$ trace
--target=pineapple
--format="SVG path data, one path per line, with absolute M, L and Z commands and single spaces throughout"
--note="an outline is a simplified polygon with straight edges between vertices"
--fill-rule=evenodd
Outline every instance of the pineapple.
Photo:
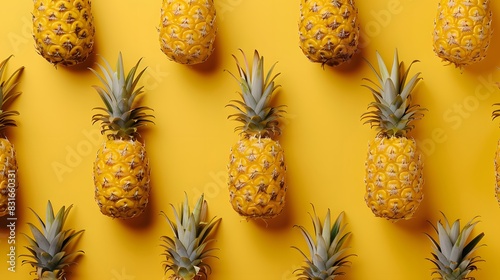
M 0 148 L 0 217 L 9 214 L 9 202 L 13 199 L 18 186 L 16 175 L 18 168 L 14 146 L 5 136 L 5 128 L 11 126 L 16 126 L 16 122 L 11 117 L 20 114 L 16 111 L 6 109 L 13 100 L 19 96 L 20 92 L 13 91 L 25 67 L 21 67 L 14 71 L 10 76 L 6 77 L 6 69 L 9 61 L 12 56 L 10 56 L 0 63 Z
M 443 212 L 444 224 L 439 220 L 436 227 L 433 226 L 438 236 L 436 240 L 428 234 L 426 234 L 432 242 L 433 254 L 432 252 L 433 259 L 428 259 L 436 266 L 432 273 L 439 276 L 432 279 L 446 280 L 458 280 L 475 279 L 467 275 L 471 272 L 478 269 L 476 263 L 481 260 L 479 256 L 470 256 L 479 248 L 476 247 L 485 234 L 482 232 L 469 241 L 468 240 L 473 229 L 478 222 L 474 218 L 470 221 L 462 228 L 460 228 L 460 221 L 456 220 L 451 226 Z
M 148 202 L 150 187 L 150 169 L 145 147 L 138 139 L 139 135 L 138 128 L 153 122 L 149 119 L 153 116 L 146 113 L 151 108 L 144 106 L 136 106 L 137 98 L 142 92 L 142 87 L 136 88 L 139 81 L 146 68 L 145 68 L 135 77 L 140 61 L 125 75 L 122 56 L 120 52 L 115 72 L 105 59 L 105 66 L 97 64 L 104 76 L 99 75 L 94 69 L 90 69 L 100 80 L 104 86 L 94 86 L 106 107 L 95 108 L 103 112 L 93 115 L 93 123 L 101 122 L 101 132 L 107 138 L 98 151 L 93 170 L 95 189 L 95 199 L 102 213 L 113 218 L 130 218 L 140 215 L 144 210 Z
M 175 237 L 162 236 L 161 239 L 166 243 L 162 245 L 165 249 L 164 255 L 166 256 L 165 267 L 165 274 L 169 271 L 174 272 L 168 279 L 179 280 L 206 279 L 211 270 L 209 265 L 203 262 L 208 258 L 216 256 L 210 254 L 215 248 L 208 249 L 207 244 L 215 240 L 210 238 L 221 219 L 214 218 L 207 220 L 207 203 L 204 199 L 203 193 L 198 200 L 192 212 L 189 206 L 187 195 L 178 212 L 172 205 L 175 219 L 171 220 L 163 211 L 162 213 L 166 218 Z
M 357 17 L 358 11 L 353 0 L 300 0 L 299 45 L 302 51 L 310 61 L 320 63 L 323 65 L 336 66 L 342 64 L 350 59 L 358 51 L 359 33 L 359 23 Z
M 64 224 L 68 216 L 72 206 L 60 208 L 55 215 L 51 202 L 49 200 L 46 209 L 46 216 L 45 223 L 42 219 L 35 211 L 30 208 L 38 219 L 41 227 L 39 228 L 28 222 L 33 238 L 26 235 L 28 242 L 27 249 L 31 255 L 20 255 L 27 258 L 21 264 L 29 264 L 35 268 L 36 280 L 60 280 L 65 279 L 65 268 L 75 263 L 75 259 L 84 253 L 82 250 L 74 251 L 73 248 L 76 238 L 82 234 L 85 230 L 76 231 L 72 229 L 65 229 Z
M 416 104 L 412 104 L 412 91 L 420 79 L 418 72 L 407 82 L 407 77 L 413 61 L 406 71 L 403 62 L 399 62 L 398 54 L 396 49 L 394 56 L 392 68 L 390 74 L 378 51 L 377 55 L 379 72 L 370 64 L 377 77 L 377 84 L 369 79 L 365 79 L 374 85 L 365 85 L 372 93 L 375 100 L 367 107 L 374 109 L 362 114 L 362 120 L 379 130 L 377 136 L 369 143 L 367 157 L 365 164 L 366 173 L 365 180 L 366 187 L 365 200 L 367 205 L 377 217 L 382 217 L 394 221 L 411 218 L 417 209 L 423 197 L 423 159 L 414 139 L 406 135 L 413 128 L 412 121 L 422 118 L 424 109 Z
M 64 0 L 60 1 L 52 0 L 33 0 L 34 4 L 33 15 L 32 19 L 33 23 L 33 35 L 37 52 L 48 61 L 55 65 L 72 66 L 84 62 L 93 51 L 95 28 L 93 22 L 93 16 L 91 10 L 91 0 Z
M 497 143 L 497 146 L 494 159 L 495 175 L 495 196 L 497 200 L 497 201 L 500 205 L 500 139 Z
M 216 18 L 216 9 L 213 0 L 163 0 L 160 23 L 158 30 L 161 50 L 167 57 L 176 62 L 189 65 L 202 63 L 207 60 L 214 50 L 214 43 L 217 31 Z
M 235 56 L 239 77 L 231 74 L 238 82 L 241 88 L 240 96 L 243 100 L 233 100 L 227 106 L 235 108 L 238 112 L 229 116 L 229 118 L 243 123 L 234 130 L 240 132 L 239 141 L 231 148 L 228 166 L 228 185 L 230 196 L 230 201 L 233 209 L 241 215 L 248 218 L 273 218 L 282 212 L 285 204 L 285 196 L 287 188 L 285 177 L 286 168 L 283 149 L 275 137 L 281 133 L 279 122 L 283 112 L 282 106 L 275 106 L 271 104 L 277 86 L 274 81 L 279 74 L 272 76 L 273 65 L 267 74 L 264 73 L 264 59 L 255 49 L 252 69 L 248 64 L 247 58 L 242 50 L 245 64 L 243 68 Z
M 344 212 L 340 213 L 332 226 L 331 222 L 330 211 L 329 209 L 322 225 L 313 207 L 314 215 L 311 216 L 314 229 L 314 237 L 302 226 L 296 225 L 301 231 L 308 245 L 310 257 L 298 248 L 294 246 L 292 247 L 298 250 L 306 259 L 306 265 L 296 270 L 300 280 L 329 280 L 345 273 L 339 270 L 348 265 L 347 258 L 354 255 L 352 254 L 345 255 L 347 248 L 344 246 L 351 233 L 350 232 L 344 233 L 345 228 L 345 224 L 343 224 Z
M 491 23 L 492 17 L 492 13 L 488 0 L 439 0 L 437 14 L 434 22 L 433 43 L 434 52 L 443 60 L 453 64 L 457 67 L 461 68 L 480 61 L 485 58 L 490 41 L 492 32 L 492 27 Z
M 495 154 L 494 163 L 496 179 L 495 182 L 495 195 L 498 202 L 500 205 L 500 139 L 497 143 L 497 148 Z M 494 119 L 500 116 L 500 109 L 496 109 L 498 110 L 494 110 L 492 114 L 492 118 Z M 497 106 L 500 106 L 500 103 L 496 103 L 493 105 Z M 500 87 L 500 84 L 497 85 Z

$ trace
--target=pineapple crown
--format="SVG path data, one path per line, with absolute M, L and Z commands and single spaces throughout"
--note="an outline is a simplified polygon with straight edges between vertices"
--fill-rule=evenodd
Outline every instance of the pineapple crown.
M 180 207 L 178 212 L 172 204 L 175 219 L 172 221 L 163 211 L 162 213 L 166 218 L 169 225 L 174 234 L 173 238 L 164 235 L 160 238 L 166 243 L 162 245 L 165 249 L 166 262 L 164 262 L 165 268 L 165 273 L 171 270 L 174 274 L 173 279 L 178 280 L 190 280 L 202 276 L 206 276 L 211 271 L 209 265 L 203 262 L 206 258 L 216 257 L 210 253 L 216 249 L 206 249 L 207 244 L 215 240 L 208 238 L 219 223 L 221 219 L 213 218 L 207 222 L 207 203 L 204 199 L 203 193 L 198 200 L 192 212 L 189 206 L 187 194 L 183 203 Z
M 367 85 L 363 85 L 371 91 L 376 101 L 370 103 L 368 107 L 374 109 L 364 113 L 361 117 L 365 120 L 364 124 L 369 124 L 377 129 L 379 134 L 383 136 L 392 136 L 401 137 L 415 127 L 411 123 L 415 120 L 421 119 L 423 115 L 422 111 L 425 109 L 416 104 L 411 104 L 412 92 L 416 85 L 421 79 L 420 72 L 416 74 L 407 82 L 407 78 L 411 67 L 418 60 L 414 60 L 406 71 L 403 62 L 399 62 L 398 53 L 396 49 L 394 56 L 392 68 L 390 73 L 379 53 L 376 53 L 379 67 L 379 72 L 374 68 L 372 64 L 368 63 L 371 68 L 376 75 L 377 79 L 377 83 L 367 78 L 363 79 L 370 82 L 373 86 Z
M 23 255 L 19 256 L 29 258 L 22 261 L 22 264 L 30 264 L 36 268 L 37 279 L 63 279 L 64 273 L 64 268 L 73 264 L 76 257 L 84 253 L 82 250 L 71 252 L 71 247 L 74 242 L 76 237 L 80 235 L 84 230 L 76 231 L 69 229 L 64 229 L 64 224 L 72 207 L 70 205 L 67 209 L 64 205 L 55 215 L 51 202 L 48 201 L 46 212 L 46 218 L 45 223 L 41 218 L 34 210 L 30 208 L 37 218 L 40 224 L 40 229 L 31 223 L 27 223 L 34 238 L 25 235 L 28 241 L 28 246 L 25 246 L 32 255 Z
M 11 55 L 0 63 L 0 127 L 0 131 L 3 131 L 6 127 L 11 126 L 16 126 L 16 121 L 11 117 L 14 116 L 19 115 L 19 112 L 11 110 L 7 110 L 7 108 L 15 98 L 16 98 L 22 93 L 13 90 L 19 82 L 20 75 L 21 75 L 25 67 L 21 67 L 16 70 L 7 78 L 4 77 L 6 68 L 9 61 L 12 56 Z
M 461 229 L 459 220 L 454 221 L 451 226 L 443 212 L 442 214 L 444 219 L 444 224 L 440 221 L 437 222 L 437 227 L 431 224 L 436 232 L 438 236 L 437 240 L 432 237 L 428 234 L 426 234 L 432 243 L 433 254 L 432 252 L 433 259 L 428 259 L 436 266 L 431 274 L 439 274 L 439 279 L 450 280 L 464 280 L 470 272 L 477 269 L 476 263 L 481 260 L 479 256 L 471 257 L 472 253 L 478 249 L 477 245 L 484 236 L 484 233 L 480 233 L 467 243 L 467 241 L 475 225 L 477 224 L 476 217 L 471 220 Z
M 313 223 L 315 240 L 303 226 L 296 225 L 301 231 L 308 245 L 310 257 L 298 248 L 292 245 L 292 248 L 297 249 L 306 259 L 306 265 L 296 270 L 300 280 L 307 280 L 318 279 L 325 280 L 333 279 L 339 275 L 345 274 L 339 270 L 346 266 L 350 263 L 347 258 L 355 254 L 345 254 L 347 249 L 344 244 L 350 235 L 350 232 L 344 233 L 346 225 L 343 224 L 344 212 L 340 213 L 333 225 L 331 223 L 330 210 L 328 209 L 323 225 L 320 221 L 313 206 L 314 215 L 310 215 Z
M 146 69 L 145 67 L 136 77 L 135 75 L 142 58 L 131 69 L 125 77 L 122 55 L 120 51 L 118 58 L 117 66 L 115 72 L 111 67 L 109 63 L 103 58 L 105 65 L 97 64 L 104 76 L 99 75 L 94 69 L 89 68 L 101 81 L 104 87 L 97 86 L 93 86 L 96 90 L 106 106 L 93 108 L 105 112 L 103 113 L 95 114 L 92 119 L 93 123 L 101 122 L 101 134 L 107 134 L 109 139 L 135 139 L 138 135 L 138 128 L 152 122 L 149 118 L 154 117 L 146 112 L 152 108 L 144 106 L 134 106 L 138 97 L 143 91 L 143 86 L 136 88 L 139 81 Z
M 281 73 L 276 74 L 272 77 L 272 72 L 276 64 L 275 62 L 266 75 L 264 69 L 264 57 L 260 56 L 257 50 L 254 51 L 253 62 L 252 68 L 250 68 L 248 61 L 243 51 L 240 49 L 244 59 L 244 69 L 233 54 L 239 74 L 239 77 L 230 72 L 230 73 L 239 83 L 241 90 L 240 96 L 243 101 L 239 100 L 232 100 L 227 106 L 235 108 L 238 112 L 227 117 L 240 122 L 243 124 L 235 128 L 235 131 L 240 131 L 246 134 L 255 134 L 264 137 L 273 137 L 281 134 L 281 130 L 279 126 L 279 120 L 284 112 L 283 105 L 279 106 L 272 106 L 271 102 L 275 92 L 279 85 L 275 85 L 274 79 Z

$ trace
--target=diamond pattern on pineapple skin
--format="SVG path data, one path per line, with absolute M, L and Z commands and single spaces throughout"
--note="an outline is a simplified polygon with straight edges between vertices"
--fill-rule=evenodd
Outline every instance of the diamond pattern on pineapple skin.
M 440 0 L 438 7 L 438 11 L 434 22 L 433 41 L 434 52 L 442 59 L 451 63 L 454 63 L 456 67 L 461 67 L 466 66 L 484 59 L 490 42 L 492 31 L 491 22 L 492 12 L 489 6 L 489 1 L 478 0 L 460 1 Z
M 348 61 L 357 50 L 359 31 L 359 25 L 357 19 L 357 10 L 353 1 L 343 0 L 345 1 L 311 0 L 301 0 L 300 7 L 299 34 L 299 45 L 303 52 L 310 61 L 329 65 L 330 66 L 336 66 Z
M 0 217 L 7 215 L 8 211 L 8 170 L 13 170 L 17 171 L 17 161 L 14 146 L 10 141 L 5 138 L 0 138 L 0 182 L 2 182 L 0 185 Z M 18 189 L 18 181 L 16 180 L 14 189 Z
M 260 138 L 253 136 L 248 137 L 244 136 L 231 148 L 230 161 L 228 165 L 228 170 L 229 176 L 228 181 L 231 205 L 240 215 L 251 218 L 256 217 L 260 217 L 267 218 L 276 216 L 283 210 L 284 204 L 284 198 L 286 191 L 285 175 L 286 169 L 284 162 L 284 152 L 278 142 L 268 138 Z M 251 160 L 247 159 L 249 155 L 252 155 Z
M 52 64 L 57 65 L 71 66 L 85 61 L 93 50 L 95 28 L 93 24 L 93 17 L 91 11 L 91 2 L 78 0 L 66 1 L 64 3 L 53 1 L 35 0 L 33 12 L 33 35 L 37 52 Z M 44 2 L 49 2 L 46 6 Z
M 146 155 L 144 146 L 139 141 L 111 140 L 107 140 L 99 151 L 94 166 L 95 198 L 102 213 L 111 217 L 126 218 L 131 218 L 143 212 L 147 204 L 150 190 L 149 185 L 149 161 Z
M 388 138 L 378 137 L 369 144 L 367 160 L 365 164 L 366 175 L 365 180 L 366 185 L 365 202 L 375 215 L 396 221 L 400 219 L 407 219 L 411 218 L 423 198 L 422 188 L 423 184 L 423 165 L 420 153 L 417 152 L 415 140 L 402 137 L 396 137 Z
M 158 30 L 159 34 L 160 47 L 162 51 L 169 59 L 182 64 L 197 64 L 206 61 L 213 51 L 213 45 L 217 31 L 216 20 L 216 12 L 213 0 L 197 1 L 178 1 L 164 0 L 162 5 L 160 23 Z

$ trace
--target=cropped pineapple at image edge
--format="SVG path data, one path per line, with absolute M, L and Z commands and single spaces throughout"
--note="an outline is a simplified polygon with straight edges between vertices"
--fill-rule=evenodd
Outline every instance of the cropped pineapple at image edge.
M 297 247 L 291 246 L 300 252 L 305 258 L 305 265 L 295 271 L 296 274 L 300 280 L 325 280 L 334 279 L 338 276 L 346 274 L 342 269 L 346 267 L 350 264 L 349 257 L 356 256 L 353 254 L 347 254 L 348 247 L 344 246 L 351 235 L 351 232 L 345 232 L 346 225 L 343 220 L 346 213 L 341 212 L 332 225 L 330 212 L 329 208 L 322 224 L 313 206 L 313 214 L 310 214 L 314 230 L 314 235 L 310 234 L 304 226 L 294 225 L 299 228 L 308 246 L 309 252 L 309 256 Z
M 349 61 L 358 50 L 359 37 L 360 29 L 358 19 L 358 11 L 356 6 L 354 0 L 300 0 L 300 7 L 299 32 L 299 45 L 303 53 L 311 62 L 320 63 L 322 65 L 337 66 Z
M 214 44 L 217 32 L 216 13 L 215 5 L 213 0 L 195 0 L 189 1 L 167 0 L 163 0 L 161 10 L 160 24 L 158 30 L 161 51 L 171 60 L 181 64 L 191 65 L 203 63 L 210 57 L 214 50 Z
M 438 275 L 432 279 L 447 280 L 473 280 L 476 278 L 468 276 L 471 272 L 478 269 L 477 262 L 484 261 L 478 256 L 473 256 L 473 253 L 480 247 L 485 245 L 478 245 L 480 241 L 484 236 L 484 233 L 480 233 L 470 240 L 470 236 L 478 221 L 474 218 L 465 224 L 463 228 L 460 227 L 460 220 L 456 220 L 451 225 L 443 212 L 442 214 L 444 222 L 438 221 L 436 226 L 432 225 L 435 231 L 438 235 L 436 239 L 426 233 L 432 244 L 432 254 L 433 258 L 428 258 L 435 266 L 431 275 Z
M 421 118 L 425 109 L 413 103 L 412 93 L 417 83 L 422 79 L 419 72 L 407 80 L 409 72 L 414 61 L 405 69 L 404 63 L 399 61 L 397 49 L 394 54 L 391 73 L 388 69 L 379 53 L 377 51 L 378 71 L 368 62 L 376 77 L 376 81 L 365 78 L 370 84 L 364 86 L 369 89 L 375 100 L 368 105 L 369 110 L 362 115 L 362 120 L 378 131 L 375 138 L 369 142 L 367 157 L 365 163 L 365 183 L 366 187 L 365 200 L 367 205 L 377 217 L 382 217 L 395 222 L 399 220 L 412 218 L 423 198 L 423 159 L 415 140 L 406 134 L 414 128 L 412 122 Z
M 228 185 L 230 197 L 230 202 L 234 210 L 242 216 L 248 218 L 260 218 L 267 219 L 277 217 L 284 209 L 287 186 L 285 177 L 286 169 L 284 151 L 278 141 L 274 139 L 281 134 L 280 121 L 283 117 L 284 105 L 274 106 L 272 103 L 276 90 L 279 86 L 274 81 L 279 74 L 272 75 L 275 63 L 266 74 L 264 68 L 264 59 L 255 49 L 252 66 L 249 65 L 247 58 L 243 52 L 244 64 L 240 63 L 234 54 L 239 75 L 237 76 L 230 72 L 239 84 L 241 90 L 239 94 L 242 100 L 232 100 L 227 106 L 234 109 L 238 112 L 227 117 L 242 124 L 234 129 L 240 132 L 239 139 L 230 150 L 228 169 Z
M 138 106 L 139 98 L 143 92 L 143 87 L 137 87 L 146 67 L 136 75 L 141 59 L 125 74 L 122 56 L 119 52 L 116 70 L 113 70 L 109 63 L 103 58 L 104 65 L 97 64 L 102 73 L 102 77 L 95 69 L 89 69 L 99 78 L 103 86 L 94 86 L 106 107 L 93 108 L 102 113 L 96 113 L 92 119 L 93 123 L 101 123 L 101 133 L 107 138 L 99 149 L 94 164 L 93 173 L 95 188 L 95 199 L 101 212 L 105 215 L 115 218 L 126 219 L 135 217 L 143 213 L 148 203 L 150 188 L 150 168 L 145 146 L 139 140 L 140 136 L 138 129 L 152 122 L 153 116 L 147 113 L 151 108 L 144 106 Z
M 36 51 L 49 62 L 54 65 L 73 66 L 85 62 L 93 51 L 95 33 L 94 20 L 91 9 L 91 0 L 71 0 L 65 1 L 43 0 L 34 0 L 34 6 L 32 14 L 33 30 L 33 35 Z
M 208 206 L 203 194 L 198 199 L 191 212 L 187 195 L 177 211 L 172 204 L 174 219 L 170 219 L 164 212 L 161 212 L 166 219 L 174 235 L 173 237 L 166 236 L 162 236 L 161 240 L 165 243 L 161 245 L 165 250 L 163 255 L 167 258 L 164 263 L 165 274 L 172 272 L 168 279 L 175 280 L 189 280 L 206 279 L 211 272 L 211 268 L 209 264 L 204 261 L 210 258 L 217 258 L 212 253 L 217 248 L 209 248 L 209 244 L 215 241 L 212 237 L 222 219 L 214 217 L 208 220 Z
M 438 5 L 437 14 L 434 21 L 433 42 L 433 47 L 435 54 L 443 60 L 453 64 L 458 68 L 462 68 L 478 62 L 485 58 L 489 47 L 493 31 L 492 26 L 492 12 L 490 6 L 489 0 L 470 0 L 466 1 L 444 0 L 439 0 Z
M 495 196 L 497 200 L 497 201 L 500 205 L 500 138 L 497 142 L 497 147 L 495 153 L 494 161 L 495 175 Z M 500 117 L 500 109 L 495 109 L 492 113 L 492 119 L 494 120 L 499 117 Z M 496 103 L 492 105 L 498 107 L 499 107 L 500 103 Z M 500 87 L 500 83 L 496 85 Z
M 19 115 L 19 112 L 8 109 L 9 105 L 22 93 L 14 90 L 18 83 L 24 69 L 23 66 L 15 70 L 12 74 L 8 75 L 6 71 L 9 61 L 13 57 L 10 56 L 1 62 L 0 63 L 0 160 L 0 217 L 7 215 L 9 212 L 9 201 L 15 198 L 15 194 L 18 188 L 18 181 L 16 178 L 18 167 L 15 149 L 13 144 L 8 140 L 5 134 L 7 126 L 8 127 L 16 126 L 16 121 L 11 117 Z M 13 183 L 9 179 L 9 178 L 14 179 Z
M 35 268 L 34 274 L 36 274 L 35 280 L 57 280 L 68 279 L 65 269 L 70 266 L 76 263 L 77 258 L 84 253 L 82 250 L 74 250 L 74 245 L 80 235 L 83 234 L 84 230 L 77 231 L 65 228 L 65 223 L 72 207 L 72 204 L 68 207 L 62 206 L 55 215 L 51 202 L 48 201 L 45 214 L 45 222 L 33 209 L 29 208 L 35 215 L 40 225 L 40 229 L 31 223 L 27 223 L 31 231 L 33 238 L 25 235 L 28 241 L 28 246 L 24 247 L 31 253 L 27 255 L 20 255 L 21 258 L 25 258 L 21 264 L 29 264 Z

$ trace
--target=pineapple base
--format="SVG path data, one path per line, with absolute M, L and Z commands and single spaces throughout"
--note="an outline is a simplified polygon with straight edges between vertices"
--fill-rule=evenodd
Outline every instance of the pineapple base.
M 9 211 L 8 210 L 9 186 L 8 182 L 9 176 L 9 170 L 13 170 L 17 172 L 17 163 L 14 146 L 12 145 L 10 141 L 4 138 L 0 138 L 0 217 L 7 215 Z M 16 179 L 15 185 L 15 189 L 17 192 L 18 184 Z
M 93 51 L 95 28 L 93 24 L 93 16 L 91 10 L 91 0 L 79 0 L 57 1 L 35 0 L 33 11 L 33 35 L 37 52 L 49 62 L 56 65 L 72 66 L 84 62 Z
M 144 145 L 137 141 L 133 140 L 107 140 L 98 151 L 96 160 L 94 164 L 95 199 L 100 209 L 103 214 L 111 217 L 124 219 L 136 217 L 142 213 L 147 205 L 150 191 L 150 173 L 149 162 Z
M 434 22 L 433 41 L 433 47 L 435 54 L 444 61 L 452 63 L 457 67 L 467 66 L 480 61 L 485 58 L 492 34 L 492 12 L 489 5 L 489 0 L 454 1 L 448 0 L 439 0 L 437 14 Z
M 190 65 L 202 63 L 206 61 L 212 53 L 214 49 L 213 45 L 215 40 L 217 28 L 216 21 L 216 9 L 213 0 L 180 1 L 176 0 L 163 0 L 160 23 L 158 30 L 161 50 L 168 58 L 178 63 Z
M 333 66 L 338 66 L 349 60 L 358 51 L 359 31 L 359 24 L 357 18 L 358 12 L 353 0 L 333 1 L 322 0 L 318 1 L 301 0 L 300 5 L 299 38 L 299 46 L 304 54 L 310 61 Z
M 281 213 L 284 208 L 287 186 L 285 180 L 286 167 L 284 159 L 284 151 L 279 143 L 269 138 L 263 138 L 245 135 L 231 148 L 230 155 L 230 160 L 228 166 L 228 185 L 230 196 L 230 202 L 234 210 L 242 216 L 249 218 L 262 218 L 266 219 L 275 217 Z
M 423 194 L 422 190 L 424 181 L 423 176 L 423 162 L 421 154 L 417 149 L 415 140 L 404 137 L 393 137 L 389 138 L 381 137 L 377 137 L 369 143 L 367 159 L 365 163 L 365 169 L 366 173 L 365 180 L 366 188 L 365 197 L 365 201 L 367 205 L 377 217 L 385 218 L 389 220 L 396 221 L 403 219 L 410 219 L 416 211 L 423 198 Z

